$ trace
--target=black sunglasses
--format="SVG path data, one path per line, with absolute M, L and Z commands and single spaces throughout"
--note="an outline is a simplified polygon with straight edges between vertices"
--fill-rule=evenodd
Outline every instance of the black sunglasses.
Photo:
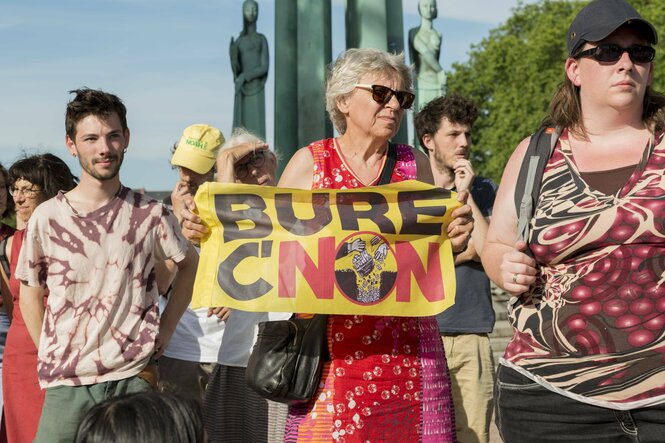
M 597 61 L 603 63 L 615 63 L 621 58 L 624 52 L 628 52 L 630 60 L 634 63 L 648 63 L 654 60 L 656 50 L 654 48 L 644 45 L 632 45 L 626 48 L 620 46 L 615 44 L 602 44 L 595 47 L 580 52 L 573 58 L 587 57 L 592 58 Z
M 360 84 L 356 84 L 355 87 L 367 90 L 372 92 L 372 97 L 374 101 L 383 105 L 387 104 L 394 95 L 402 109 L 409 109 L 412 105 L 415 99 L 415 95 L 413 93 L 406 91 L 396 91 L 385 86 L 380 85 Z

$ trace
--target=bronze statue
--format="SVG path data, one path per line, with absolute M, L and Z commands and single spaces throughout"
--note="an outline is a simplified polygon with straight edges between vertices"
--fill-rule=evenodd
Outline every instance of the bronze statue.
M 437 16 L 437 9 L 436 0 L 419 0 L 419 13 L 421 17 L 420 27 L 412 28 L 409 32 L 409 50 L 411 61 L 415 66 L 417 76 L 415 84 L 416 88 L 416 104 L 415 109 L 417 110 L 433 99 L 444 94 L 445 86 L 445 74 L 439 62 L 440 51 L 442 38 L 441 34 L 433 28 L 432 23 Z
M 235 86 L 234 114 L 233 127 L 243 127 L 265 139 L 265 84 L 268 76 L 269 58 L 267 38 L 256 31 L 256 22 L 258 15 L 258 3 L 254 0 L 244 0 L 243 5 L 243 16 L 244 22 L 243 29 L 236 41 L 231 37 L 230 48 L 230 54 L 231 64 L 234 76 Z

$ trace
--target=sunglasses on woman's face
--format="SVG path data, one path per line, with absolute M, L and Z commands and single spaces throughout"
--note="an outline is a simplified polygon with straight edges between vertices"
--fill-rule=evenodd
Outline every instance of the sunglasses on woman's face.
M 595 47 L 580 52 L 573 58 L 588 57 L 602 63 L 614 63 L 621 59 L 624 52 L 628 53 L 630 59 L 633 63 L 642 64 L 652 62 L 655 56 L 655 49 L 649 46 L 643 45 L 632 45 L 626 48 L 620 46 L 615 44 L 602 44 Z
M 356 84 L 355 87 L 367 90 L 372 92 L 372 97 L 374 101 L 385 106 L 390 101 L 393 96 L 395 96 L 399 104 L 401 109 L 409 109 L 413 104 L 415 97 L 413 93 L 406 91 L 397 91 L 382 85 Z

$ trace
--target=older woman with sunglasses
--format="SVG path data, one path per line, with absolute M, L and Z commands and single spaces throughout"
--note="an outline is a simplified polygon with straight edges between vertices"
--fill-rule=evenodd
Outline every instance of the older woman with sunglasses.
M 582 9 L 569 27 L 564 81 L 552 100 L 547 126 L 558 127 L 562 132 L 544 170 L 540 192 L 526 241 L 517 241 L 516 180 L 530 139 L 524 140 L 515 150 L 504 171 L 481 260 L 490 278 L 513 296 L 508 310 L 515 333 L 500 362 L 495 390 L 497 423 L 505 442 L 587 441 L 592 442 L 662 441 L 665 434 L 665 147 L 663 140 L 665 97 L 651 90 L 657 30 L 623 0 L 595 0 Z
M 44 399 L 44 391 L 40 388 L 37 375 L 37 350 L 24 323 L 19 304 L 19 290 L 20 282 L 13 277 L 25 234 L 25 227 L 37 206 L 56 195 L 60 191 L 68 191 L 76 186 L 76 179 L 67 166 L 59 157 L 48 153 L 24 158 L 14 163 L 9 170 L 10 191 L 15 204 L 17 230 L 6 246 L 6 252 L 10 265 L 9 287 L 12 295 L 14 307 L 12 323 L 9 329 L 4 355 L 3 374 L 2 378 L 6 429 L 9 442 L 31 442 L 35 437 Z
M 411 442 L 428 441 L 446 442 L 455 440 L 455 429 L 449 378 L 442 344 L 435 318 L 330 315 L 328 319 L 329 349 L 332 362 L 326 363 L 320 389 L 309 404 L 290 407 L 286 441 L 326 442 L 333 441 L 375 441 L 398 440 Z M 378 184 L 386 160 L 390 139 L 397 133 L 405 111 L 413 102 L 411 70 L 404 63 L 403 56 L 372 49 L 349 49 L 339 57 L 331 67 L 327 84 L 326 105 L 332 121 L 341 136 L 315 142 L 297 152 L 286 167 L 279 183 L 280 187 L 308 189 L 330 188 L 334 189 L 359 188 Z M 413 179 L 433 183 L 428 161 L 424 154 L 406 145 L 398 144 L 391 182 Z M 465 247 L 472 226 L 469 207 L 465 205 L 453 214 L 454 219 L 448 230 L 455 251 L 460 251 Z

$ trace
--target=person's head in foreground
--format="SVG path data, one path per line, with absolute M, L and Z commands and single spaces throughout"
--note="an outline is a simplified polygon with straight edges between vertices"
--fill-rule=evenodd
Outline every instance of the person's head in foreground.
M 75 443 L 106 443 L 110 442 L 125 443 L 162 442 L 183 443 L 197 443 L 205 441 L 205 434 L 203 426 L 200 407 L 193 398 L 155 391 L 147 391 L 120 397 L 114 397 L 96 405 L 87 412 L 79 426 Z

